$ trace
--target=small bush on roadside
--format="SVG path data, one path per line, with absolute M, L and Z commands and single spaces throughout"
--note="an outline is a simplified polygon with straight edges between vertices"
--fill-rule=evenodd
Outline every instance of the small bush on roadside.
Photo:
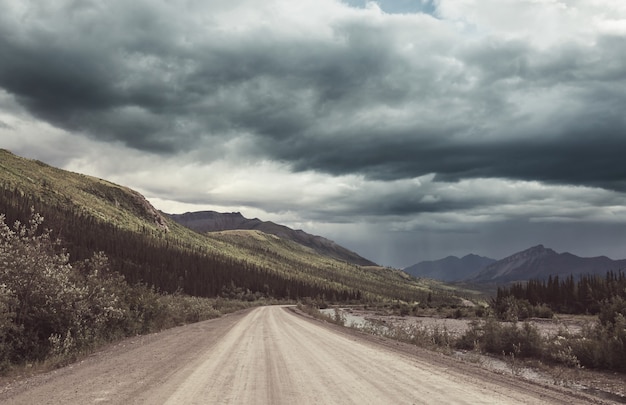
M 476 317 L 481 318 L 487 313 L 486 309 L 484 307 L 480 306 L 476 306 L 474 309 L 474 313 Z
M 546 340 L 543 352 L 543 359 L 552 363 L 564 365 L 568 367 L 580 367 L 580 362 L 573 349 L 572 344 L 572 336 L 568 333 L 564 331 L 559 331 L 557 335 L 550 339 Z
M 474 350 L 479 348 L 479 343 L 482 338 L 484 333 L 482 326 L 483 322 L 476 320 L 471 321 L 467 330 L 457 339 L 455 343 L 455 347 L 462 350 Z
M 346 318 L 342 312 L 339 308 L 334 308 L 334 314 L 331 319 L 334 323 L 341 326 L 345 326 Z
M 603 303 L 598 322 L 594 325 L 584 328 L 581 337 L 575 338 L 570 341 L 573 353 L 579 361 L 581 365 L 590 368 L 594 368 L 607 369 L 626 373 L 626 301 L 620 297 L 615 297 L 607 302 Z

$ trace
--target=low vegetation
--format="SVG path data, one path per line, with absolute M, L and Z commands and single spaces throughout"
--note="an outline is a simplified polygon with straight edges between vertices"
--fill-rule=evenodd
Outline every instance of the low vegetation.
M 163 295 L 143 284 L 129 285 L 119 273 L 111 270 L 107 257 L 99 252 L 88 259 L 73 263 L 59 241 L 51 237 L 51 231 L 42 229 L 43 218 L 34 212 L 27 223 L 16 222 L 12 227 L 6 224 L 4 215 L 0 215 L 0 371 L 5 372 L 13 365 L 45 361 L 53 365 L 64 364 L 99 345 L 127 336 L 153 332 L 169 327 L 216 317 L 223 313 L 250 306 L 249 302 L 229 300 L 222 298 L 210 299 L 174 294 Z
M 572 333 L 563 328 L 557 332 L 549 335 L 541 334 L 537 326 L 529 321 L 532 316 L 552 317 L 554 313 L 549 303 L 537 301 L 532 304 L 526 299 L 505 294 L 502 288 L 490 307 L 456 308 L 450 306 L 428 307 L 399 303 L 373 308 L 376 318 L 358 327 L 361 331 L 402 341 L 424 347 L 450 353 L 459 350 L 500 356 L 511 364 L 518 364 L 517 360 L 537 360 L 560 367 L 585 368 L 626 372 L 626 300 L 622 295 L 626 288 L 613 288 L 624 280 L 623 274 L 609 273 L 604 279 L 607 290 L 616 292 L 611 298 L 603 298 L 590 308 L 598 308 L 597 320 L 586 325 L 580 332 Z M 421 323 L 382 321 L 385 315 L 402 316 L 413 315 L 443 318 L 471 318 L 468 328 L 462 333 L 452 333 L 444 327 L 422 325 Z M 328 315 L 316 315 L 336 324 L 343 324 L 345 320 L 340 312 Z M 575 292 L 581 286 L 589 285 L 582 279 L 576 286 Z M 314 307 L 315 303 L 308 303 L 311 307 L 307 312 L 318 312 Z M 604 285 L 598 280 L 595 285 Z M 523 291 L 516 287 L 515 291 Z
M 518 283 L 506 288 L 500 288 L 491 305 L 499 318 L 511 321 L 544 315 L 550 318 L 553 312 L 580 314 L 591 314 L 599 316 L 596 323 L 585 328 L 581 335 L 561 334 L 557 340 L 559 347 L 555 347 L 552 341 L 540 352 L 545 353 L 544 357 L 550 358 L 550 354 L 564 350 L 576 359 L 576 363 L 584 367 L 626 372 L 626 276 L 623 271 L 616 272 L 610 271 L 603 277 L 596 275 L 583 276 L 578 279 L 571 277 L 561 280 L 557 277 L 551 277 L 546 281 L 532 280 L 524 284 Z

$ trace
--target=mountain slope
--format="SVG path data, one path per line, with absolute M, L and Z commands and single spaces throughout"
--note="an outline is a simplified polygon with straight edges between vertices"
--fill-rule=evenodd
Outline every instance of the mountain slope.
M 323 255 L 355 264 L 365 266 L 376 266 L 376 264 L 326 238 L 309 234 L 301 230 L 296 230 L 271 222 L 262 221 L 257 218 L 249 220 L 239 213 L 220 213 L 212 211 L 203 211 L 201 212 L 190 212 L 182 214 L 166 214 L 173 220 L 182 225 L 201 233 L 230 230 L 256 230 L 298 243 L 310 248 Z
M 83 260 L 96 251 L 103 251 L 111 260 L 113 267 L 125 276 L 128 281 L 145 283 L 165 292 L 182 291 L 191 295 L 214 296 L 235 289 L 277 298 L 318 297 L 334 298 L 338 300 L 365 299 L 402 299 L 408 301 L 421 301 L 430 290 L 426 283 L 417 283 L 400 271 L 378 267 L 356 266 L 318 253 L 297 243 L 254 230 L 227 231 L 203 235 L 182 226 L 157 211 L 137 192 L 103 180 L 54 168 L 43 163 L 18 157 L 5 150 L 0 150 L 0 214 L 5 214 L 8 222 L 27 219 L 32 208 L 45 217 L 44 226 L 50 228 L 64 241 L 72 260 Z
M 424 261 L 408 267 L 402 270 L 415 277 L 429 278 L 444 281 L 450 282 L 463 280 L 468 278 L 475 274 L 482 269 L 495 261 L 495 259 L 470 254 L 460 258 L 453 256 L 449 256 L 443 259 L 432 261 Z
M 481 270 L 476 276 L 467 281 L 483 283 L 503 283 L 535 279 L 546 279 L 551 275 L 569 275 L 598 274 L 604 275 L 608 270 L 626 269 L 626 260 L 613 260 L 605 256 L 588 258 L 579 257 L 570 253 L 558 253 L 542 245 L 538 245 L 495 262 Z

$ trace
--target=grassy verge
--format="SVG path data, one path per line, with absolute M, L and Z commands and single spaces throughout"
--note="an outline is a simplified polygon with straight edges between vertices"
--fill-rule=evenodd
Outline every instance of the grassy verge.
M 256 306 L 269 305 L 281 303 L 272 300 L 246 301 L 217 298 L 208 299 L 181 295 L 161 295 L 157 294 L 154 298 L 155 310 L 150 317 L 135 325 L 136 329 L 130 334 L 117 334 L 115 338 L 99 338 L 79 348 L 73 345 L 72 339 L 62 335 L 52 335 L 50 342 L 50 350 L 45 357 L 38 359 L 31 359 L 13 363 L 4 362 L 0 376 L 6 379 L 28 376 L 46 372 L 66 366 L 81 360 L 95 351 L 107 345 L 128 337 L 156 333 L 170 328 L 217 318 L 229 313 L 235 312 Z

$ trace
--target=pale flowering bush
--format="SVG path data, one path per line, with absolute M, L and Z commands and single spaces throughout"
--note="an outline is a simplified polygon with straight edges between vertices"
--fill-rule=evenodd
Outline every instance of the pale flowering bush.
M 50 355 L 68 355 L 91 345 L 98 340 L 105 340 L 119 334 L 129 313 L 128 305 L 121 299 L 120 294 L 128 292 L 129 288 L 122 277 L 109 271 L 107 258 L 102 254 L 96 254 L 89 260 L 73 265 L 69 263 L 69 257 L 61 247 L 59 241 L 52 238 L 50 231 L 40 229 L 44 219 L 34 212 L 27 224 L 16 222 L 12 228 L 5 223 L 4 216 L 0 214 L 0 360 L 3 364 L 43 359 Z
M 57 242 L 52 239 L 49 231 L 39 231 L 44 218 L 34 213 L 27 224 L 16 222 L 12 230 L 5 224 L 4 216 L 0 216 L 0 285 L 4 286 L 3 291 L 3 301 L 8 304 L 3 306 L 0 318 L 12 324 L 10 328 L 1 330 L 1 336 L 3 360 L 18 361 L 45 356 L 49 348 L 47 344 L 42 345 L 53 333 L 65 333 L 74 321 L 73 304 L 80 299 L 81 290 L 73 281 L 73 272 L 66 253 L 61 250 Z
M 213 318 L 223 313 L 240 309 L 252 305 L 245 302 L 191 297 L 180 294 L 162 295 L 152 287 L 141 284 L 130 286 L 122 275 L 111 270 L 108 258 L 102 253 L 96 253 L 88 260 L 71 263 L 59 240 L 52 238 L 51 231 L 42 229 L 43 217 L 33 212 L 27 223 L 16 222 L 12 228 L 5 223 L 5 216 L 0 213 L 0 372 L 6 370 L 11 364 L 54 359 L 55 364 L 63 364 L 74 359 L 76 355 L 99 344 L 127 336 L 158 331 L 171 326 Z
M 576 338 L 564 331 L 559 331 L 558 335 L 546 340 L 546 346 L 543 351 L 546 359 L 551 362 L 575 368 L 580 367 L 580 361 L 576 356 L 571 342 Z
M 76 337 L 87 344 L 99 340 L 109 340 L 124 336 L 131 310 L 126 297 L 133 294 L 129 285 L 125 282 L 124 277 L 114 272 L 110 271 L 108 258 L 102 253 L 96 253 L 90 259 L 74 264 L 76 271 L 76 283 L 81 289 L 80 301 L 76 302 L 75 307 L 77 312 L 76 316 L 79 321 L 74 332 Z

